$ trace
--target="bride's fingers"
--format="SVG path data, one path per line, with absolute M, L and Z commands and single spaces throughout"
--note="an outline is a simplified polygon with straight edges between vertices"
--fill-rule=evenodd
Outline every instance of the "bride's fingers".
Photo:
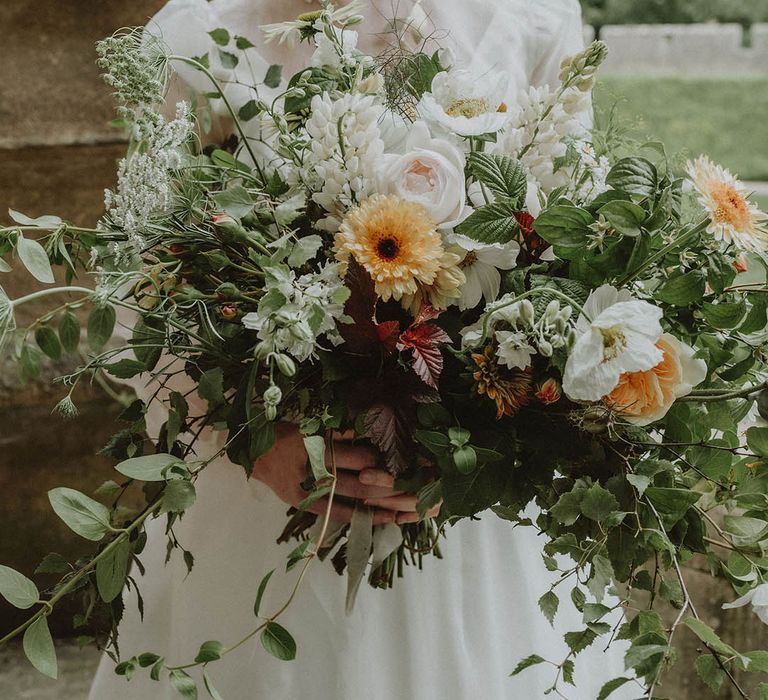
M 386 487 L 391 489 L 394 485 L 395 481 L 394 477 L 384 469 L 372 468 L 364 468 L 359 475 L 359 481 L 363 484 L 371 486 Z
M 354 445 L 350 443 L 339 443 L 336 444 L 332 455 L 330 450 L 326 450 L 325 457 L 326 467 L 331 468 L 335 462 L 337 469 L 343 469 L 357 471 L 369 468 L 375 468 L 380 460 L 380 455 L 375 449 L 368 447 Z
M 354 511 L 354 507 L 347 504 L 334 501 L 331 506 L 330 515 L 330 519 L 342 522 L 351 522 Z M 380 525 L 394 523 L 396 518 L 396 513 L 390 510 L 383 510 L 375 509 L 373 513 L 373 525 Z M 311 505 L 307 510 L 321 516 L 325 515 L 327 510 L 328 498 L 324 497 Z
M 398 525 L 417 522 L 422 519 L 417 512 L 404 512 L 402 513 L 397 513 L 396 522 Z M 437 517 L 441 506 L 438 505 L 426 512 L 425 519 Z
M 360 481 L 356 472 L 339 470 L 337 474 L 336 493 L 341 496 L 362 500 L 373 498 L 381 498 L 393 496 L 403 492 L 394 492 L 392 488 L 385 486 L 368 485 Z
M 377 498 L 367 499 L 363 502 L 367 505 L 388 510 L 408 512 L 416 512 L 417 496 L 414 494 L 403 494 L 382 498 Z

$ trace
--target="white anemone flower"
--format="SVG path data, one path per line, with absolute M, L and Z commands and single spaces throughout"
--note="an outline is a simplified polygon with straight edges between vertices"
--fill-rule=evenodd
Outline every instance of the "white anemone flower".
M 504 244 L 498 243 L 487 244 L 476 241 L 466 236 L 456 234 L 449 236 L 449 242 L 466 252 L 460 266 L 466 278 L 466 282 L 461 289 L 461 296 L 457 304 L 461 310 L 471 309 L 477 306 L 483 298 L 488 302 L 495 301 L 500 291 L 501 277 L 499 270 L 508 270 L 515 267 L 520 248 L 519 243 L 512 241 Z
M 497 132 L 504 127 L 508 119 L 504 102 L 508 81 L 504 74 L 489 74 L 478 76 L 464 70 L 452 70 L 438 73 L 434 78 L 430 92 L 425 94 L 417 106 L 418 113 L 426 121 L 446 131 L 462 136 L 475 136 Z
M 757 586 L 736 600 L 730 603 L 726 603 L 722 605 L 722 609 L 732 609 L 742 607 L 746 605 L 751 604 L 753 611 L 763 623 L 768 624 L 768 583 L 764 583 Z
M 582 315 L 577 324 L 578 337 L 568 358 L 563 376 L 563 388 L 568 397 L 576 401 L 598 401 L 612 391 L 618 384 L 623 373 L 648 371 L 663 361 L 663 352 L 656 346 L 663 332 L 660 323 L 663 311 L 649 303 L 629 298 L 625 290 L 620 291 L 606 284 L 592 292 L 585 306 L 585 311 L 591 320 Z

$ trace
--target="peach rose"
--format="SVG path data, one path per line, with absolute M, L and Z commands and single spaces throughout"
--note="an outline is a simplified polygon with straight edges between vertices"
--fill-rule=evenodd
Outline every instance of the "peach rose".
M 676 399 L 686 395 L 706 378 L 707 368 L 703 361 L 693 357 L 694 349 L 669 334 L 663 334 L 656 345 L 663 353 L 663 360 L 650 370 L 639 372 L 623 373 L 615 389 L 604 398 L 605 402 L 618 411 L 630 422 L 637 425 L 646 425 L 661 419 L 665 415 Z

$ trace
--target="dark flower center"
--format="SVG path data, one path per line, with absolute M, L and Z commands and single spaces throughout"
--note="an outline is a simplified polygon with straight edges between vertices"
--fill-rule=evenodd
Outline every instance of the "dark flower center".
M 379 241 L 377 245 L 377 251 L 380 256 L 381 257 L 387 260 L 391 260 L 396 257 L 399 249 L 399 245 L 397 241 L 391 238 L 386 238 Z

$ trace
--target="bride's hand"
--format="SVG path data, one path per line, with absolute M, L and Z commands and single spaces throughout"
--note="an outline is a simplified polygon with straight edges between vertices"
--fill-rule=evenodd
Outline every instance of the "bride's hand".
M 334 454 L 337 473 L 336 496 L 348 499 L 346 503 L 335 497 L 331 509 L 331 519 L 349 523 L 355 508 L 348 500 L 357 500 L 374 508 L 373 519 L 374 524 L 417 522 L 419 518 L 416 508 L 416 495 L 394 490 L 394 479 L 384 470 L 378 469 L 379 455 L 375 449 L 353 444 L 351 434 L 344 434 L 334 439 Z M 300 485 L 306 479 L 306 465 L 307 457 L 301 434 L 296 426 L 288 424 L 280 424 L 277 429 L 278 434 L 275 447 L 255 462 L 253 476 L 268 485 L 281 500 L 292 506 L 298 505 L 307 495 Z M 322 498 L 311 505 L 308 510 L 317 514 L 325 514 L 327 507 L 327 498 Z M 330 469 L 330 451 L 326 451 L 326 460 Z

